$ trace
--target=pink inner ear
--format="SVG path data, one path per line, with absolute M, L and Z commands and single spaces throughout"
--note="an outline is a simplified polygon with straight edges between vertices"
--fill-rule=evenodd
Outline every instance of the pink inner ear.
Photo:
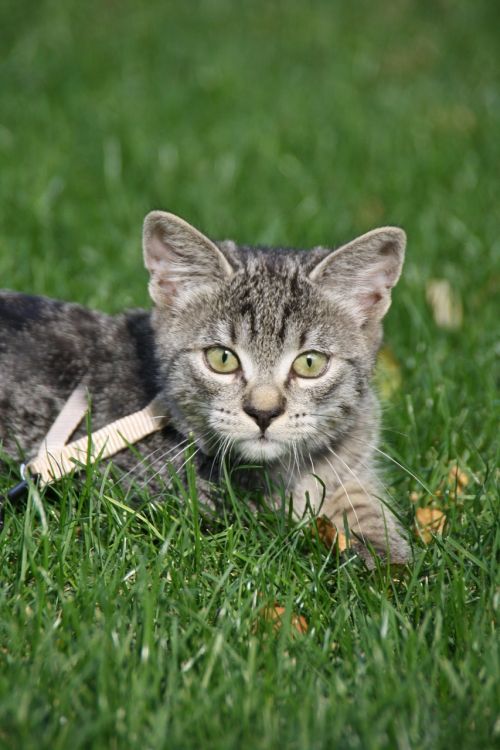
M 162 277 L 160 274 L 153 274 L 149 286 L 151 296 L 157 305 L 158 304 L 168 305 L 172 303 L 177 293 L 177 284 L 169 278 Z
M 176 284 L 171 279 L 161 278 L 161 277 L 156 280 L 157 285 L 169 295 L 174 295 L 176 290 Z
M 157 264 L 161 264 L 167 259 L 168 251 L 168 247 L 161 239 L 156 232 L 151 238 L 148 249 L 148 254 L 151 266 L 153 267 Z
M 360 310 L 361 311 L 368 314 L 376 305 L 382 301 L 384 295 L 381 291 L 375 290 L 374 291 L 361 293 L 356 296 L 356 300 Z

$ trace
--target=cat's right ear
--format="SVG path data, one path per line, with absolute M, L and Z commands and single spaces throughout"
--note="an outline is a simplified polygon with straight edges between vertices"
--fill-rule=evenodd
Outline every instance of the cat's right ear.
M 160 211 L 152 211 L 145 218 L 143 232 L 143 248 L 145 265 L 150 274 L 149 292 L 152 299 L 159 306 L 169 305 L 177 299 L 230 278 L 234 271 L 224 255 L 212 241 L 186 222 L 175 215 Z

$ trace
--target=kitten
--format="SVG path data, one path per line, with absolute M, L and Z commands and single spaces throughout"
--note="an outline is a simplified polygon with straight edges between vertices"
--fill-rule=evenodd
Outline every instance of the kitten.
M 169 460 L 180 470 L 185 459 L 182 449 L 191 433 L 197 446 L 198 483 L 203 500 L 215 497 L 210 480 L 224 456 L 231 466 L 254 464 L 265 467 L 271 484 L 293 494 L 294 511 L 299 517 L 309 506 L 343 530 L 345 522 L 367 561 L 367 546 L 399 563 L 409 560 L 409 547 L 395 519 L 384 503 L 384 493 L 374 465 L 379 426 L 379 406 L 369 383 L 382 337 L 382 319 L 389 307 L 391 290 L 401 274 L 406 238 L 402 229 L 388 227 L 371 231 L 337 250 L 318 248 L 308 251 L 237 246 L 232 242 L 215 243 L 178 217 L 155 210 L 146 217 L 144 228 L 144 260 L 150 275 L 149 289 L 154 305 L 153 312 L 131 311 L 112 317 L 71 304 L 9 292 L 0 292 L 0 440 L 6 453 L 18 458 L 33 455 L 76 384 L 83 380 L 92 395 L 92 424 L 93 430 L 139 409 L 160 392 L 169 416 L 168 426 L 135 446 L 145 456 L 151 455 L 152 472 L 168 473 Z M 140 476 L 144 469 L 130 450 L 117 454 L 113 463 Z M 257 485 L 262 472 L 244 468 L 233 473 L 236 480 L 245 488 Z M 83 425 L 74 436 L 86 434 Z

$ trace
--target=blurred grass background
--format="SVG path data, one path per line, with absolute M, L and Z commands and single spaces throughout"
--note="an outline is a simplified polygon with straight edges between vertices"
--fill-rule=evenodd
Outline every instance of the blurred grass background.
M 478 564 L 498 551 L 498 499 L 494 491 L 498 431 L 499 205 L 500 125 L 500 9 L 494 2 L 458 0 L 371 2 L 197 0 L 174 2 L 3 0 L 0 10 L 0 286 L 77 301 L 112 312 L 148 303 L 140 248 L 141 222 L 148 209 L 163 208 L 179 214 L 213 238 L 304 247 L 339 244 L 379 224 L 404 226 L 409 239 L 406 267 L 387 320 L 389 379 L 396 383 L 386 401 L 386 448 L 435 489 L 445 481 L 451 463 L 458 462 L 470 477 L 469 504 L 450 512 L 450 533 L 440 546 L 422 553 L 423 567 L 411 586 L 434 579 L 436 588 L 430 598 L 401 614 L 404 633 L 417 628 L 419 607 L 436 608 L 458 628 L 444 639 L 456 649 L 426 697 L 427 715 L 405 674 L 424 680 L 410 648 L 398 665 L 397 648 L 377 653 L 379 611 L 362 584 L 348 601 L 361 612 L 348 615 L 336 636 L 345 672 L 340 682 L 327 670 L 328 682 L 307 683 L 307 670 L 332 669 L 327 620 L 318 625 L 325 652 L 298 651 L 296 671 L 259 642 L 262 683 L 252 682 L 235 657 L 229 668 L 235 711 L 217 691 L 203 698 L 197 717 L 208 746 L 274 747 L 281 740 L 293 747 L 320 747 L 333 739 L 346 748 L 419 747 L 490 747 L 500 733 L 493 697 L 499 652 L 490 633 L 499 607 L 494 568 Z M 72 703 L 73 721 L 96 722 L 94 735 L 62 728 L 42 711 L 32 726 L 45 727 L 51 743 L 122 747 L 140 737 L 148 747 L 182 747 L 201 739 L 188 721 L 197 690 L 184 684 L 183 706 L 175 720 L 163 717 L 154 732 L 147 717 L 160 710 L 163 687 L 144 703 L 132 729 L 125 716 L 105 706 L 123 669 L 118 663 L 104 669 L 104 684 L 90 680 Z M 29 674 L 43 686 L 43 659 L 61 658 L 66 672 L 79 650 L 67 645 L 66 661 L 55 651 L 4 663 L 4 689 L 15 697 L 3 714 L 10 730 L 2 739 L 27 748 L 30 735 L 29 707 L 35 699 L 36 685 L 29 687 Z M 3 639 L 22 637 L 24 618 L 7 622 L 15 601 L 28 602 L 31 590 L 12 562 L 27 526 L 7 529 L 2 563 L 13 573 L 3 591 Z M 425 295 L 429 279 L 445 279 L 463 308 L 463 322 L 450 331 L 437 325 Z M 404 472 L 389 472 L 409 526 L 412 512 L 407 497 L 418 488 Z M 395 696 L 378 703 L 377 684 L 387 670 Z M 263 691 L 262 704 L 238 693 L 245 681 Z M 146 691 L 152 682 L 139 663 L 137 685 Z M 344 594 L 328 590 L 333 618 Z M 89 709 L 89 683 L 105 697 Z M 326 721 L 341 703 L 345 725 Z M 145 601 L 140 589 L 129 593 L 132 610 Z M 311 692 L 303 701 L 292 692 L 305 680 Z M 216 547 L 205 539 L 208 569 Z M 358 665 L 370 658 L 364 687 Z M 488 671 L 481 675 L 477 654 L 484 653 Z M 94 609 L 79 611 L 90 629 Z M 213 718 L 223 704 L 225 726 Z M 170 745 L 161 727 L 174 727 Z M 102 644 L 95 633 L 90 641 L 98 651 Z M 286 580 L 280 567 L 271 581 Z M 363 715 L 353 710 L 358 695 Z M 65 597 L 55 585 L 54 600 Z M 49 627 L 39 612 L 39 628 Z M 289 713 L 276 718 L 282 705 Z

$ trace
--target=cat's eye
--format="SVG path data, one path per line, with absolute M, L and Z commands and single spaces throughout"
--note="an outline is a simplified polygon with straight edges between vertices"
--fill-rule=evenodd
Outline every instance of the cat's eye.
M 233 373 L 240 368 L 240 363 L 238 358 L 230 349 L 219 346 L 214 346 L 205 350 L 205 354 L 206 360 L 210 368 L 215 372 L 223 374 L 228 374 Z
M 313 378 L 318 377 L 324 373 L 328 364 L 328 356 L 318 351 L 309 351 L 301 354 L 295 359 L 292 365 L 292 369 L 295 374 L 304 378 Z

